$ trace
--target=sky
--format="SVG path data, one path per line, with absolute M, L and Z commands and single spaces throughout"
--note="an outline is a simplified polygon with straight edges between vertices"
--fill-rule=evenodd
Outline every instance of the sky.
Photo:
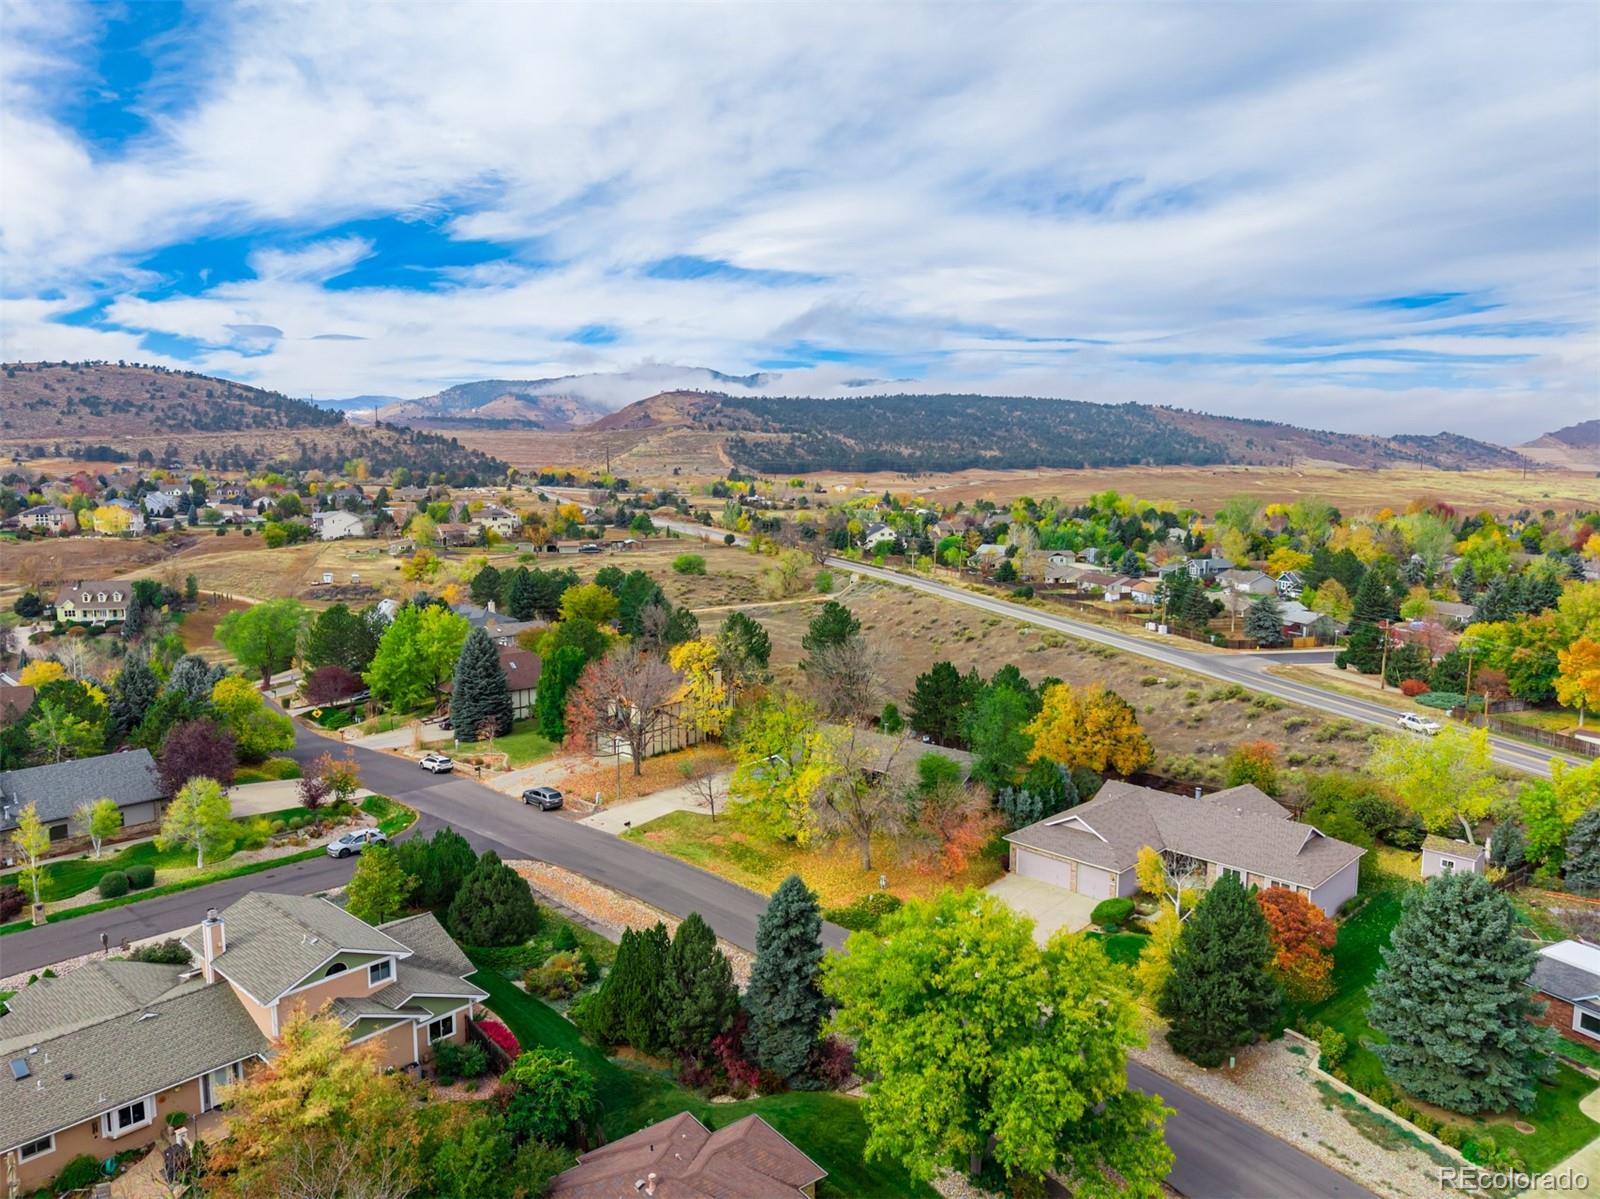
M 303 396 L 422 395 L 474 378 L 526 379 L 674 364 L 765 375 L 774 394 L 956 391 L 1160 403 L 1354 432 L 1457 432 L 1513 444 L 1600 412 L 1600 5 L 1584 2 L 912 4 L 201 3 L 0 0 L 0 350 L 6 360 L 122 359 L 185 367 Z

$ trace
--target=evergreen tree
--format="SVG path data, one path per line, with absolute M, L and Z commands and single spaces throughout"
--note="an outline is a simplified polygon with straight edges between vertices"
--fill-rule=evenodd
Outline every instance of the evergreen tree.
M 790 875 L 777 889 L 760 919 L 757 932 L 757 953 L 744 1002 L 750 1018 L 744 1041 L 746 1050 L 757 1064 L 780 1075 L 795 1085 L 804 1081 L 821 1025 L 830 1007 L 821 990 L 819 977 L 823 953 L 820 935 L 821 917 L 816 896 L 797 875 Z
M 143 718 L 148 709 L 155 703 L 160 690 L 160 684 L 144 653 L 129 654 L 117 678 L 110 701 L 107 734 L 108 746 L 127 737 Z
M 648 1053 L 654 1053 L 666 1047 L 665 1011 L 667 960 L 670 944 L 664 925 L 658 921 L 652 928 L 635 931 L 630 942 L 625 938 L 605 986 L 611 1039 L 623 1042 Z
M 743 612 L 736 611 L 729 614 L 724 620 L 719 633 L 719 647 L 724 655 L 737 661 L 756 673 L 766 670 L 770 662 L 771 645 L 769 635 L 760 623 Z
M 1456 588 L 1460 602 L 1470 604 L 1474 602 L 1478 590 L 1475 571 L 1470 560 L 1463 560 L 1456 578 Z
M 538 599 L 538 590 L 532 578 L 532 573 L 525 567 L 520 567 L 509 574 L 509 581 L 506 585 L 505 602 L 506 609 L 512 618 L 519 621 L 529 620 L 534 617 Z
M 1386 620 L 1391 621 L 1398 618 L 1398 608 L 1394 600 L 1391 588 L 1377 570 L 1367 570 L 1353 596 L 1353 624 L 1362 622 L 1376 624 Z
M 1510 582 L 1504 577 L 1497 577 L 1475 598 L 1472 619 L 1472 623 L 1490 623 L 1510 620 L 1518 611 Z
M 846 606 L 833 600 L 825 602 L 811 621 L 801 643 L 808 655 L 815 655 L 828 648 L 843 644 L 860 632 L 860 622 Z
M 226 673 L 221 665 L 214 666 L 198 655 L 191 654 L 183 657 L 173 667 L 163 689 L 164 693 L 178 694 L 190 702 L 203 705 L 209 704 L 213 687 Z
M 1428 652 L 1419 642 L 1409 642 L 1391 650 L 1384 665 L 1385 681 L 1391 686 L 1398 686 L 1407 679 L 1427 680 L 1431 671 L 1431 662 Z
M 430 838 L 414 836 L 399 843 L 394 849 L 401 868 L 417 881 L 411 897 L 419 904 L 437 913 L 447 913 L 455 897 L 477 864 L 477 856 L 465 838 L 450 827 L 437 830 Z
M 1588 809 L 1575 821 L 1567 837 L 1564 876 L 1567 886 L 1579 894 L 1592 894 L 1600 891 L 1600 805 Z
M 1224 874 L 1208 891 L 1186 923 L 1171 958 L 1171 974 L 1158 1003 L 1160 1013 L 1171 1022 L 1166 1038 L 1174 1051 L 1205 1067 L 1221 1065 L 1235 1048 L 1251 1042 L 1269 1029 L 1279 1007 L 1280 990 L 1265 969 L 1273 954 L 1267 923 L 1260 909 L 1235 877 Z
M 1506 820 L 1495 827 L 1489 841 L 1489 855 L 1491 863 L 1509 870 L 1515 870 L 1526 864 L 1527 841 L 1520 824 L 1513 820 Z
M 678 1053 L 698 1057 L 708 1053 L 712 1039 L 726 1030 L 738 1008 L 738 993 L 728 959 L 717 944 L 715 935 L 698 913 L 691 913 L 680 925 L 671 941 L 664 984 L 665 1041 Z
M 1187 590 L 1182 609 L 1176 616 L 1177 622 L 1191 627 L 1197 630 L 1203 630 L 1209 623 L 1215 613 L 1213 602 L 1206 594 L 1203 587 L 1196 585 Z
M 130 598 L 121 630 L 121 635 L 125 640 L 133 641 L 142 633 L 148 621 L 148 609 L 136 591 Z
M 1370 623 L 1360 623 L 1351 625 L 1346 646 L 1336 655 L 1335 664 L 1341 668 L 1353 668 L 1364 674 L 1377 674 L 1382 666 L 1383 654 L 1383 633 L 1377 626 Z
M 565 709 L 568 693 L 581 674 L 588 660 L 582 649 L 573 645 L 563 645 L 543 661 L 533 714 L 541 735 L 558 744 L 566 737 Z
M 941 661 L 916 678 L 909 700 L 909 722 L 912 729 L 939 744 L 959 746 L 964 715 L 966 689 L 962 677 L 950 661 Z
M 1528 1020 L 1535 1008 L 1527 981 L 1538 956 L 1532 944 L 1519 936 L 1515 907 L 1479 874 L 1458 872 L 1439 875 L 1405 897 L 1401 917 L 1381 953 L 1383 964 L 1369 993 L 1368 1020 L 1388 1041 L 1372 1046 L 1392 1082 L 1421 1099 L 1462 1113 L 1532 1108 L 1539 1078 L 1548 1065 L 1554 1034 Z
M 513 708 L 510 690 L 493 641 L 483 628 L 471 630 L 464 642 L 456 664 L 450 708 L 451 721 L 458 735 L 470 740 L 480 738 L 486 726 L 492 723 L 498 736 L 510 732 L 513 721 Z
M 470 595 L 473 602 L 481 606 L 494 602 L 499 603 L 502 594 L 503 582 L 501 572 L 492 565 L 485 565 L 472 579 L 470 587 Z
M 447 922 L 457 940 L 469 945 L 490 946 L 518 944 L 527 940 L 539 927 L 539 911 L 526 882 L 511 868 L 503 864 L 493 851 L 485 851 L 450 903 Z
M 1284 642 L 1282 608 L 1275 596 L 1265 595 L 1253 602 L 1245 616 L 1244 631 L 1246 637 L 1266 645 L 1276 645 Z

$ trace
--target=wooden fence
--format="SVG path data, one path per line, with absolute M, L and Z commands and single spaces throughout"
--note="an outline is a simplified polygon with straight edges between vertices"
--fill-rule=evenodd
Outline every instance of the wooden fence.
M 1595 758 L 1600 756 L 1600 745 L 1588 740 L 1550 731 L 1495 715 L 1481 716 L 1459 707 L 1450 710 L 1449 715 L 1453 718 L 1471 724 L 1486 724 L 1491 730 L 1533 742 L 1539 745 L 1583 757 Z

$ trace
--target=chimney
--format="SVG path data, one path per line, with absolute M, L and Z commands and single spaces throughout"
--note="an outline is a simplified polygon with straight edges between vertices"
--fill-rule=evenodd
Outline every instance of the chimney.
M 210 908 L 200 927 L 203 975 L 206 983 L 211 984 L 216 980 L 212 962 L 226 951 L 226 938 L 224 921 L 216 908 Z

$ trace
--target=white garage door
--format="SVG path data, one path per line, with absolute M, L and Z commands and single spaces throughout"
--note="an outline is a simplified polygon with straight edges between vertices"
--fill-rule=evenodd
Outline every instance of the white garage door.
M 1071 888 L 1069 863 L 1056 859 L 1019 847 L 1016 852 L 1016 873 L 1021 876 L 1046 882 L 1065 888 Z
M 1081 894 L 1101 899 L 1112 897 L 1112 876 L 1108 871 L 1080 863 L 1078 870 L 1077 891 Z

